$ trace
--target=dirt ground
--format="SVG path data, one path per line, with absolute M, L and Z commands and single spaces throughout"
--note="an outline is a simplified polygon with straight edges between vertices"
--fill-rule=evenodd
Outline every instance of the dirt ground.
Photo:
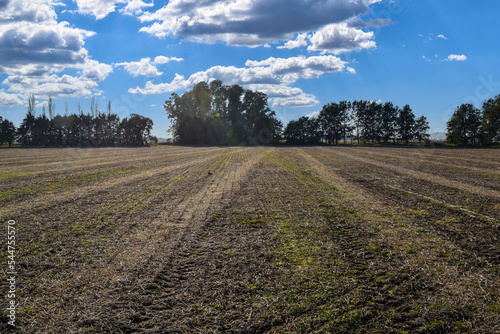
M 143 148 L 61 149 L 0 149 L 0 198 L 2 295 L 7 295 L 7 220 L 16 220 L 16 331 L 27 333 L 228 333 L 500 333 L 500 150 L 344 146 L 334 147 L 256 147 L 204 148 L 159 146 Z M 10 330 L 6 311 L 9 300 L 6 296 L 1 304 L 0 331 Z

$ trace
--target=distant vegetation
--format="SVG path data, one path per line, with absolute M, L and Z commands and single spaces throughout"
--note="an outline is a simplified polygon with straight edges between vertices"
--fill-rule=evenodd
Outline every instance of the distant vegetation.
M 10 146 L 12 146 L 16 136 L 16 129 L 13 123 L 5 119 L 5 121 L 0 115 L 0 145 L 7 144 Z
M 368 101 L 357 101 L 351 102 L 343 101 L 339 103 L 331 103 L 324 106 L 317 117 L 302 117 L 289 123 L 284 132 L 284 137 L 289 144 L 317 144 L 321 143 L 338 144 L 342 139 L 345 144 L 348 139 L 355 140 L 359 143 L 402 143 L 407 144 L 415 140 L 421 142 L 429 140 L 429 125 L 425 116 L 416 118 L 410 106 L 406 105 L 401 109 L 388 102 L 384 104 Z
M 471 104 L 463 104 L 457 108 L 450 119 L 447 123 L 447 142 L 460 145 L 491 145 L 500 142 L 500 94 L 494 98 L 484 102 L 481 110 L 475 107 Z
M 400 108 L 389 102 L 382 103 L 370 101 L 344 101 L 325 104 L 316 117 L 305 116 L 289 122 L 285 128 L 268 105 L 268 96 L 263 92 L 247 90 L 238 85 L 226 86 L 219 79 L 209 83 L 200 82 L 192 90 L 179 95 L 175 93 L 165 102 L 164 107 L 171 122 L 170 130 L 176 143 L 183 145 L 261 145 L 284 143 L 295 145 L 307 145 L 348 143 L 405 144 L 412 142 L 426 142 L 430 141 L 429 124 L 425 116 L 416 117 L 409 105 Z M 44 106 L 41 115 L 35 116 L 35 99 L 32 95 L 28 100 L 28 112 L 18 129 L 8 120 L 0 118 L 0 145 L 19 143 L 23 146 L 33 147 L 50 146 L 142 146 L 155 139 L 151 134 L 153 122 L 150 118 L 135 114 L 121 120 L 117 114 L 112 113 L 110 102 L 106 112 L 101 112 L 95 99 L 91 100 L 90 112 L 85 114 L 79 104 L 78 112 L 69 114 L 67 104 L 64 117 L 55 113 L 55 107 L 50 96 L 48 102 L 48 117 Z M 481 110 L 470 104 L 463 104 L 457 108 L 447 123 L 446 142 L 457 145 L 491 145 L 500 142 L 500 95 L 484 102 Z
M 261 92 L 246 91 L 239 85 L 224 86 L 222 82 L 217 80 L 210 83 L 200 82 L 193 89 L 180 96 L 174 93 L 164 106 L 172 123 L 171 130 L 178 144 L 211 145 L 266 144 L 277 143 L 285 138 L 287 144 L 338 144 L 340 140 L 354 139 L 358 142 L 391 143 L 401 142 L 407 144 L 412 140 L 425 141 L 429 139 L 429 126 L 425 117 L 416 118 L 409 106 L 400 109 L 389 102 L 384 104 L 366 101 L 332 103 L 325 105 L 317 118 L 304 117 L 290 122 L 284 131 L 282 123 L 276 119 L 275 112 L 269 109 L 267 95 Z
M 135 114 L 121 120 L 117 114 L 112 113 L 110 101 L 105 112 L 101 112 L 95 99 L 91 100 L 90 112 L 85 114 L 79 104 L 78 112 L 69 114 L 67 104 L 65 116 L 55 115 L 55 107 L 50 96 L 48 102 L 48 117 L 44 106 L 42 114 L 35 116 L 35 98 L 33 94 L 28 100 L 28 112 L 18 129 L 9 121 L 0 119 L 1 126 L 0 139 L 0 145 L 8 143 L 11 147 L 15 141 L 26 147 L 32 147 L 55 146 L 59 147 L 66 146 L 74 147 L 81 146 L 113 146 L 117 145 L 130 146 L 144 146 L 148 140 L 155 139 L 151 135 L 153 121 L 149 118 Z
M 283 124 L 277 119 L 274 111 L 269 108 L 267 95 L 263 93 L 244 89 L 240 85 L 226 86 L 218 79 L 210 83 L 200 82 L 190 91 L 186 92 L 180 96 L 174 93 L 165 103 L 164 107 L 172 124 L 170 129 L 177 143 L 185 145 L 239 145 L 244 144 L 253 145 L 277 143 L 281 138 Z

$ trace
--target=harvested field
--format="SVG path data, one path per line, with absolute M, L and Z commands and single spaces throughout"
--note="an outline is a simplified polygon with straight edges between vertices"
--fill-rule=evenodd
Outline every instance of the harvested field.
M 0 149 L 0 220 L 2 224 L 1 262 L 5 272 L 1 283 L 3 296 L 7 294 L 7 220 L 16 220 L 16 303 L 16 323 L 19 333 L 227 333 L 364 332 L 373 333 L 500 333 L 500 150 L 480 149 L 393 148 L 348 146 L 330 147 L 258 147 L 202 148 L 161 146 L 146 148 L 59 149 Z M 2 303 L 0 331 L 8 329 L 7 298 Z

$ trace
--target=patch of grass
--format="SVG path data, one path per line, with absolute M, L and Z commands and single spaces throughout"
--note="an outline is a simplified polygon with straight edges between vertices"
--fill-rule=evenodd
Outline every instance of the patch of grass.
M 492 172 L 482 171 L 464 171 L 467 173 L 479 175 L 492 178 L 499 179 L 500 177 L 500 175 L 497 174 Z
M 23 177 L 29 174 L 31 172 L 12 172 L 14 173 L 10 173 L 0 174 L 0 181 L 8 180 L 9 179 Z
M 500 304 L 490 304 L 489 306 L 488 304 L 488 309 L 490 312 L 499 313 L 500 313 Z
M 7 201 L 11 200 L 15 198 L 22 198 L 27 197 L 34 193 L 37 188 L 36 186 L 29 186 L 27 187 L 19 188 L 0 192 L 0 201 Z
M 49 194 L 54 192 L 68 189 L 82 183 L 96 182 L 105 178 L 124 174 L 128 172 L 128 169 L 117 169 L 85 174 L 83 173 L 78 173 L 74 175 L 62 178 L 50 180 L 51 181 L 40 184 L 0 192 L 0 201 L 5 201 L 33 196 L 38 196 L 42 194 Z
M 85 228 L 84 224 L 76 224 L 69 228 L 68 229 L 76 236 L 77 236 L 81 234 Z
M 369 244 L 368 245 L 368 249 L 372 252 L 377 253 L 379 250 L 379 246 L 376 245 L 372 243 L 371 243 Z
M 408 209 L 407 212 L 408 212 L 417 216 L 427 216 L 431 215 L 425 210 Z
M 26 254 L 36 255 L 40 255 L 44 253 L 48 250 L 48 245 L 44 243 L 38 242 L 33 242 L 26 246 Z
M 266 221 L 262 219 L 246 219 L 241 222 L 242 224 L 250 226 L 256 226 L 267 223 L 266 222 Z
M 269 151 L 265 151 L 264 154 L 268 161 L 283 168 L 299 182 L 308 185 L 312 185 L 316 187 L 328 187 L 334 190 L 338 190 L 334 185 L 330 185 L 310 170 L 306 170 L 302 168 L 297 164 L 291 161 L 281 158 L 275 154 Z
M 423 325 L 423 329 L 428 330 L 433 330 L 433 331 L 441 329 L 443 325 L 441 321 L 435 319 L 431 321 L 426 323 Z
M 442 220 L 438 220 L 434 221 L 434 224 L 439 225 L 441 225 L 449 228 L 453 226 L 452 224 L 455 223 L 459 222 L 458 218 L 454 217 L 448 217 Z

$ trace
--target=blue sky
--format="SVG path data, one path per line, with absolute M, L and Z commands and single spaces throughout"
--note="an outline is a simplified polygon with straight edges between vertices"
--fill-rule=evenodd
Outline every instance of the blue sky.
M 112 102 L 113 111 L 123 117 L 135 112 L 152 118 L 155 124 L 153 134 L 165 138 L 169 123 L 162 105 L 172 92 L 182 93 L 201 80 L 221 79 L 227 84 L 239 84 L 248 89 L 260 90 L 268 94 L 270 106 L 284 122 L 319 111 L 324 104 L 334 101 L 361 99 L 395 103 L 400 106 L 409 104 L 417 116 L 424 115 L 430 120 L 431 132 L 445 132 L 446 121 L 457 106 L 463 103 L 472 103 L 479 107 L 484 100 L 500 94 L 500 22 L 497 18 L 500 8 L 500 1 L 444 0 L 440 1 L 420 0 L 177 0 L 168 1 L 147 0 L 0 0 L 0 115 L 18 125 L 25 116 L 27 95 L 35 94 L 39 114 L 49 95 L 54 99 L 57 113 L 64 113 L 66 102 L 70 113 L 76 111 L 78 103 L 88 112 L 91 97 L 97 98 L 101 110 L 105 110 L 108 100 Z

